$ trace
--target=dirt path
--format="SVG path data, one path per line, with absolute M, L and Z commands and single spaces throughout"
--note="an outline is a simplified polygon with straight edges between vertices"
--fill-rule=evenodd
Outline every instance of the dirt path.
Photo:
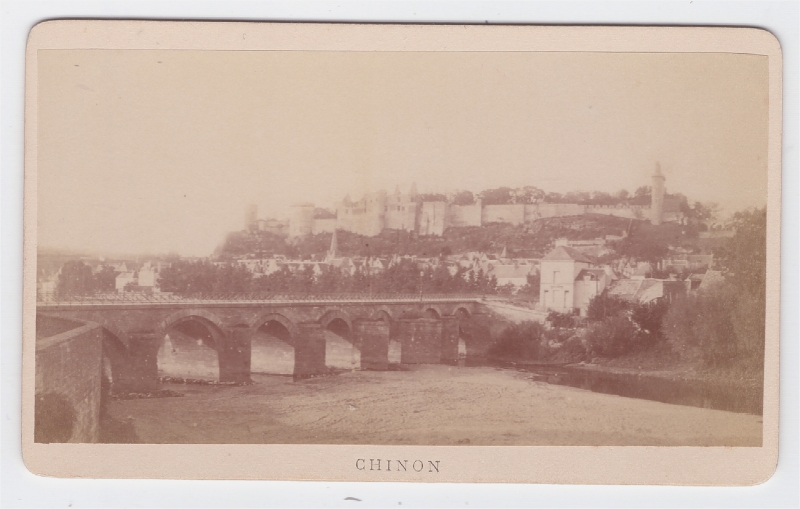
M 185 393 L 185 397 L 115 401 L 110 405 L 111 414 L 121 422 L 131 422 L 141 443 L 281 443 L 469 445 L 649 445 L 760 446 L 762 425 L 760 416 L 668 404 L 602 394 L 531 381 L 522 373 L 488 367 L 467 368 L 432 365 L 415 367 L 408 371 L 368 372 L 357 371 L 299 382 L 280 376 L 254 376 L 255 385 L 240 387 L 165 385 L 169 389 Z

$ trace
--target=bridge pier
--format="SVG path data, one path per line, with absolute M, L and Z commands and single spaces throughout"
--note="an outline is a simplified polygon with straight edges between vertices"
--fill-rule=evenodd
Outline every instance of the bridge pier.
M 438 364 L 441 360 L 442 330 L 442 321 L 438 319 L 422 318 L 418 319 L 399 319 L 399 333 L 401 341 L 401 364 Z
M 225 336 L 218 347 L 219 365 L 219 381 L 224 382 L 245 383 L 250 382 L 251 364 L 251 343 L 253 331 L 247 326 L 234 327 L 225 331 Z
M 128 332 L 129 369 L 127 375 L 121 382 L 123 382 L 124 392 L 150 392 L 158 389 L 158 352 L 162 339 L 161 335 L 156 331 Z
M 318 323 L 299 323 L 297 326 L 297 337 L 293 337 L 295 351 L 294 380 L 302 379 L 324 374 L 326 370 L 325 360 L 326 346 L 323 326 Z
M 390 324 L 381 320 L 374 321 L 368 320 L 359 320 L 353 323 L 355 337 L 360 342 L 361 350 L 361 369 L 378 371 L 383 370 L 388 370 L 389 358 Z
M 459 325 L 460 327 L 460 322 L 459 318 L 454 316 L 444 316 L 441 318 L 442 326 L 441 349 L 441 364 L 458 364 Z

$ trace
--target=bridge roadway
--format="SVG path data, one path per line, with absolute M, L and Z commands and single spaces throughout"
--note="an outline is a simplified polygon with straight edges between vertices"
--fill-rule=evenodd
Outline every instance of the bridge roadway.
M 188 297 L 161 294 L 147 295 L 110 295 L 72 297 L 41 296 L 37 306 L 37 327 L 45 327 L 48 321 L 95 322 L 103 328 L 104 369 L 116 392 L 147 392 L 155 389 L 167 366 L 173 373 L 185 373 L 184 378 L 191 379 L 193 373 L 212 372 L 217 381 L 240 383 L 250 381 L 254 333 L 262 332 L 279 339 L 293 350 L 295 380 L 326 373 L 326 330 L 343 337 L 360 351 L 360 369 L 383 370 L 389 369 L 389 343 L 394 339 L 400 344 L 400 363 L 457 363 L 459 339 L 464 340 L 468 356 L 479 354 L 489 347 L 489 319 L 480 295 L 399 295 L 373 296 L 351 295 L 311 296 L 274 295 L 268 296 L 239 295 L 235 296 L 215 295 Z

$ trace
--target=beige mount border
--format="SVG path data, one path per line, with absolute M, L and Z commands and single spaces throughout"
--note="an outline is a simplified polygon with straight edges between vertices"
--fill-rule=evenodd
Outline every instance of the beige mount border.
M 367 481 L 557 483 L 743 485 L 762 483 L 774 473 L 778 457 L 779 333 L 782 86 L 782 53 L 777 39 L 767 31 L 745 28 L 597 27 L 263 23 L 207 22 L 98 21 L 47 21 L 32 28 L 27 46 L 25 147 L 24 330 L 22 443 L 25 463 L 35 473 L 48 476 L 110 478 L 269 479 Z M 767 333 L 762 447 L 468 447 L 277 445 L 176 445 L 34 444 L 33 427 L 37 221 L 37 51 L 44 49 L 93 49 L 263 50 L 386 51 L 420 51 L 687 52 L 729 52 L 765 55 L 769 58 L 769 87 Z M 440 473 L 412 472 L 390 476 L 383 472 L 355 469 L 358 458 L 379 458 L 439 461 Z

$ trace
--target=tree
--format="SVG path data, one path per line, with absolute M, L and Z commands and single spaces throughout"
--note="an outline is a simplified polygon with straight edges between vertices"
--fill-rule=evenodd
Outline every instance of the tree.
M 613 295 L 609 295 L 605 290 L 591 299 L 587 309 L 587 318 L 592 321 L 601 321 L 609 317 L 618 315 L 630 309 L 631 303 Z
M 695 202 L 694 207 L 692 207 L 687 215 L 696 222 L 704 223 L 716 220 L 719 210 L 718 204 L 714 203 L 709 203 Z
M 739 289 L 754 295 L 764 295 L 766 286 L 766 208 L 737 212 L 733 217 L 733 223 L 736 233 L 727 243 L 723 256 L 718 261 L 732 276 L 731 280 Z
M 527 283 L 519 289 L 518 294 L 530 297 L 537 301 L 540 293 L 540 274 L 538 273 L 527 275 Z
M 95 281 L 95 287 L 98 292 L 113 292 L 116 288 L 116 278 L 118 274 L 111 266 L 104 265 L 100 272 L 94 275 Z
M 601 321 L 591 324 L 587 332 L 587 338 L 591 354 L 609 358 L 616 358 L 631 352 L 639 343 L 639 334 L 633 322 L 625 313 L 609 317 Z
M 489 352 L 491 356 L 507 357 L 519 359 L 535 359 L 539 358 L 541 344 L 545 330 L 541 323 L 530 321 L 526 321 L 521 323 L 512 325 L 505 329 L 500 335 L 497 342 L 490 348 Z
M 514 202 L 512 189 L 508 187 L 500 187 L 500 188 L 484 190 L 480 195 L 483 205 L 509 204 Z
M 622 189 L 613 195 L 618 199 L 618 200 L 623 201 L 627 200 L 630 196 L 630 194 L 626 189 Z
M 68 295 L 88 295 L 94 293 L 96 289 L 95 279 L 91 267 L 78 260 L 72 260 L 66 262 L 62 267 L 58 275 L 56 286 L 56 293 L 61 296 Z
M 572 314 L 568 313 L 563 313 L 555 311 L 550 311 L 547 316 L 546 321 L 550 322 L 553 327 L 559 328 L 566 327 L 570 327 L 570 328 L 574 326 L 574 318 Z
M 161 271 L 158 284 L 161 291 L 182 294 L 205 293 L 240 293 L 249 291 L 252 287 L 252 274 L 243 266 L 236 264 L 226 264 L 219 266 L 213 264 L 205 260 L 191 262 L 187 261 L 180 261 L 172 264 Z
M 663 321 L 663 330 L 675 350 L 685 359 L 692 360 L 697 359 L 707 366 L 711 367 L 729 364 L 736 357 L 737 339 L 731 314 L 736 308 L 736 293 L 730 284 L 721 284 L 681 298 L 672 303 Z
M 471 205 L 475 203 L 475 197 L 471 191 L 461 191 L 456 193 L 453 199 L 453 205 Z

